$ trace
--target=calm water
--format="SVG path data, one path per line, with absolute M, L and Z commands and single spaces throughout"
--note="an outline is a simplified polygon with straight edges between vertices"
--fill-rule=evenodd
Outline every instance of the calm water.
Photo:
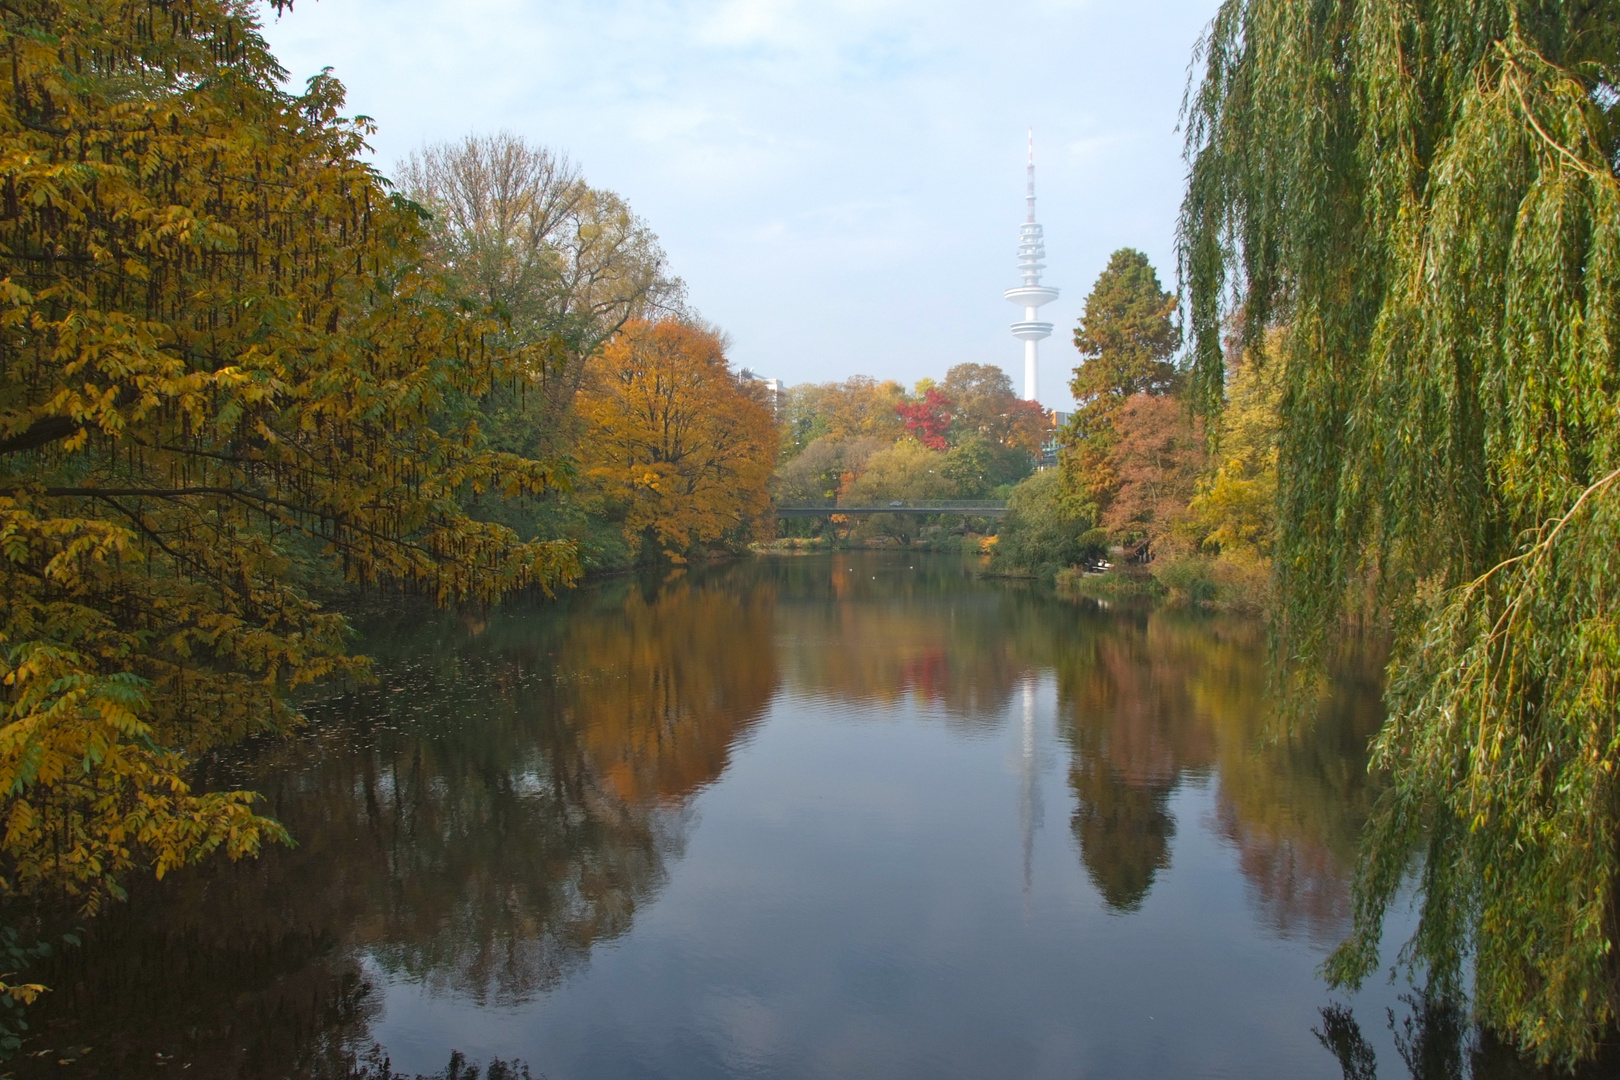
M 1261 632 L 1253 622 L 1077 605 L 1015 583 L 973 579 L 959 560 L 896 552 L 758 560 L 658 581 L 609 581 L 552 604 L 518 604 L 480 616 L 413 611 L 367 622 L 365 648 L 377 657 L 381 685 L 316 703 L 307 735 L 218 766 L 210 780 L 254 786 L 298 837 L 298 848 L 141 887 L 61 969 L 22 1075 L 266 1077 L 376 1075 L 382 1054 L 405 1075 L 442 1071 L 453 1049 L 476 1061 L 519 1058 L 550 1079 L 651 1077 L 1341 1077 L 1331 1042 L 1351 1061 L 1376 1053 L 1381 1077 L 1407 1077 L 1404 1059 L 1439 1055 L 1442 1076 L 1463 1062 L 1442 1018 L 1412 1009 L 1409 988 L 1379 984 L 1353 999 L 1328 993 L 1314 970 L 1346 928 L 1349 862 L 1370 796 L 1363 747 L 1380 720 L 1374 659 L 1346 665 L 1318 720 L 1287 738 L 1268 738 Z

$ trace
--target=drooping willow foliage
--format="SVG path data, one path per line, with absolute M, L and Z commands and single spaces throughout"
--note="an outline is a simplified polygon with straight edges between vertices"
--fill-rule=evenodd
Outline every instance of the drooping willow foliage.
M 1416 850 L 1423 852 L 1421 925 L 1404 955 L 1453 991 L 1472 956 L 1479 1018 L 1545 1059 L 1579 1060 L 1613 1024 L 1620 1001 L 1616 940 L 1616 848 L 1620 841 L 1620 618 L 1620 186 L 1616 182 L 1620 3 L 1493 0 L 1227 0 L 1202 45 L 1203 72 L 1187 103 L 1190 181 L 1181 224 L 1182 277 L 1190 295 L 1196 395 L 1217 409 L 1223 380 L 1222 336 L 1237 324 L 1256 350 L 1280 327 L 1270 361 L 1285 365 L 1277 566 L 1283 640 L 1308 657 L 1347 608 L 1373 594 L 1394 617 L 1399 635 L 1375 763 L 1393 778 L 1365 836 L 1353 935 L 1328 965 L 1334 979 L 1354 984 L 1377 967 L 1381 923 Z

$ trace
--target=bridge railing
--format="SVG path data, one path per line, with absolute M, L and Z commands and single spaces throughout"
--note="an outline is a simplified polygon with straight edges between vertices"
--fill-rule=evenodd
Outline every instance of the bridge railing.
M 910 513 L 942 512 L 959 513 L 970 513 L 977 511 L 997 513 L 1005 510 L 1006 502 L 991 500 L 902 500 L 882 501 L 865 502 L 805 501 L 778 502 L 775 507 L 780 510 L 821 511 L 835 513 L 846 511 Z

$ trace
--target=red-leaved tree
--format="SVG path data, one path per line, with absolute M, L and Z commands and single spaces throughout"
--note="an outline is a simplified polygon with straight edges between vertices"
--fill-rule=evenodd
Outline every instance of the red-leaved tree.
M 896 412 L 903 420 L 907 430 L 923 445 L 931 450 L 944 451 L 947 447 L 946 433 L 953 419 L 953 401 L 937 388 L 928 388 L 920 401 L 900 403 L 896 407 Z

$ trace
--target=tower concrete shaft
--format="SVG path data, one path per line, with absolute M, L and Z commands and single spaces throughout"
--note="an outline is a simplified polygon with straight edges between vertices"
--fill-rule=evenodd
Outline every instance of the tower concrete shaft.
M 1024 308 L 1024 319 L 1011 325 L 1013 335 L 1024 342 L 1025 362 L 1024 398 L 1033 401 L 1038 400 L 1038 342 L 1052 334 L 1053 324 L 1039 320 L 1038 308 L 1058 298 L 1059 289 L 1041 285 L 1041 273 L 1046 267 L 1041 260 L 1046 256 L 1042 226 L 1036 222 L 1035 203 L 1033 134 L 1030 130 L 1026 190 L 1026 219 L 1021 227 L 1018 254 L 1019 270 L 1024 283 L 1003 293 L 1007 300 Z

